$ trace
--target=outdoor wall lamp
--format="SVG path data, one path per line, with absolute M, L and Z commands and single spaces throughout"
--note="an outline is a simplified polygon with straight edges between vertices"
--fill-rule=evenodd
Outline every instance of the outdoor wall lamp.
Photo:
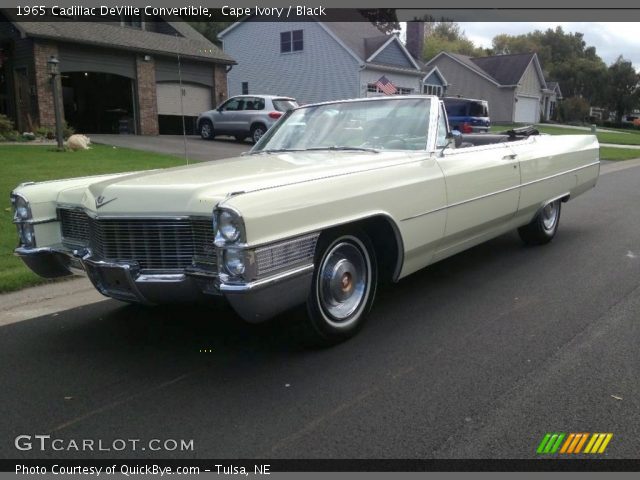
M 58 150 L 64 150 L 63 137 L 62 115 L 60 101 L 61 96 L 60 93 L 59 68 L 59 61 L 55 56 L 51 56 L 47 62 L 47 68 L 51 78 L 53 97 L 55 120 L 56 137 Z

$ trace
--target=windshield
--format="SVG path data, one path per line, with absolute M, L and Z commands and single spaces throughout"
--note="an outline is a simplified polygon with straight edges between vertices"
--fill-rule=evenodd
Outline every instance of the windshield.
M 278 111 L 284 112 L 292 109 L 297 107 L 298 106 L 296 102 L 292 100 L 288 99 L 273 99 L 273 104 L 275 109 Z
M 463 117 L 467 116 L 478 117 L 488 117 L 488 107 L 486 102 L 462 99 L 447 99 L 444 100 L 447 113 L 449 117 Z
M 250 153 L 301 150 L 364 150 L 368 151 L 389 150 L 426 150 L 430 107 L 430 98 L 395 98 L 367 101 L 342 102 L 304 107 L 288 112 L 283 119 L 270 129 L 254 147 Z

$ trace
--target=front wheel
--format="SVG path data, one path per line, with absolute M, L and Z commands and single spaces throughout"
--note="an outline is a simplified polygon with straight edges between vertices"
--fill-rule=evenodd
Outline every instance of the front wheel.
M 212 122 L 208 120 L 203 120 L 200 125 L 200 134 L 202 139 L 208 140 L 212 140 L 214 137 L 214 131 Z
M 545 205 L 528 225 L 519 228 L 518 233 L 525 244 L 532 245 L 540 245 L 548 243 L 553 239 L 556 234 L 559 225 L 561 209 L 561 200 L 556 200 Z
M 363 232 L 358 231 L 354 233 L 346 232 L 321 237 L 318 243 L 316 258 L 316 265 L 313 275 L 312 286 L 307 302 L 307 329 L 315 344 L 326 346 L 337 344 L 355 335 L 363 325 L 374 300 L 377 284 L 377 265 L 374 248 L 368 236 Z

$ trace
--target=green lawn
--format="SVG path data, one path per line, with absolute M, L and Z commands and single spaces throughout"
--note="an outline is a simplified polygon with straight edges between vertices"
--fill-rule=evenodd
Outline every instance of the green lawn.
M 12 254 L 17 242 L 16 230 L 12 222 L 9 194 L 14 187 L 24 181 L 39 181 L 84 176 L 97 174 L 112 173 L 168 167 L 184 164 L 184 160 L 174 156 L 151 153 L 102 145 L 92 145 L 91 150 L 72 152 L 58 152 L 52 147 L 28 145 L 4 146 L 0 145 L 0 293 L 15 290 L 46 281 L 28 270 L 19 259 Z
M 633 159 L 640 158 L 640 149 L 630 149 L 610 147 L 600 147 L 600 156 L 601 160 L 606 160 L 617 161 Z
M 596 135 L 600 143 L 607 143 L 625 145 L 640 145 L 640 131 L 636 130 L 629 130 L 628 133 L 618 132 L 605 132 L 597 131 Z M 565 128 L 549 125 L 537 125 L 534 127 L 541 132 L 553 135 L 570 135 L 589 134 L 589 131 L 570 128 Z M 511 125 L 493 125 L 490 130 L 493 132 L 497 132 L 507 130 L 515 127 Z

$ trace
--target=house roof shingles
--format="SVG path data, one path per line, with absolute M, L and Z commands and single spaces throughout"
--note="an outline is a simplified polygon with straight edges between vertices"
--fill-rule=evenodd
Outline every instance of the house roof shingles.
M 472 62 L 486 72 L 498 82 L 502 85 L 516 85 L 521 78 L 532 59 L 534 53 L 526 53 L 522 54 L 516 54 L 491 56 L 471 58 Z
M 166 22 L 183 36 L 175 36 L 105 23 L 93 22 L 32 22 L 12 21 L 14 25 L 27 36 L 62 41 L 98 46 L 139 51 L 145 53 L 172 55 L 180 54 L 185 57 L 209 62 L 231 64 L 237 63 L 218 47 L 187 25 L 182 25 L 177 22 Z
M 326 22 L 325 26 L 329 28 L 350 50 L 363 60 L 368 58 L 389 39 L 389 36 L 382 33 L 379 29 L 369 22 Z
M 515 86 L 520 80 L 535 54 L 531 53 L 503 55 L 480 57 L 472 57 L 454 53 L 446 52 L 446 54 L 456 59 L 475 72 L 491 79 L 496 83 L 502 86 Z M 427 62 L 427 69 L 431 62 Z

